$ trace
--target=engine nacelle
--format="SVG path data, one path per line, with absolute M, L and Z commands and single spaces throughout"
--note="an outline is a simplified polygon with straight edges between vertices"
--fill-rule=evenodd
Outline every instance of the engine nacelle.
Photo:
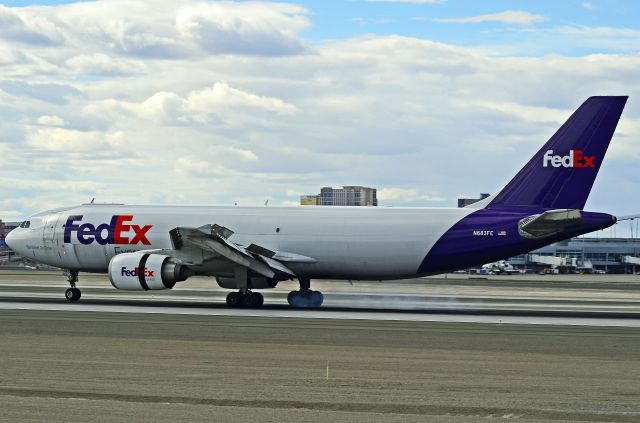
M 278 281 L 272 279 L 268 279 L 264 277 L 249 277 L 247 283 L 247 289 L 262 289 L 273 288 L 277 286 Z M 237 289 L 237 284 L 235 278 L 227 277 L 216 277 L 216 281 L 221 288 L 230 289 Z
M 151 290 L 170 289 L 174 287 L 177 282 L 185 280 L 194 274 L 192 270 L 176 261 L 170 257 L 165 255 L 144 253 L 123 253 L 115 256 L 110 260 L 108 271 L 111 283 L 115 288 L 123 290 Z

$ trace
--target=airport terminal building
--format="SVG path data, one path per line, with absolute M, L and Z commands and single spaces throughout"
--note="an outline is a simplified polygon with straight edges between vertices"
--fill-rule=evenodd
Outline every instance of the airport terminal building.
M 546 268 L 557 268 L 562 272 L 581 272 L 604 271 L 608 273 L 640 273 L 640 238 L 608 238 L 578 237 L 563 241 L 541 248 L 530 253 L 513 257 L 508 259 L 509 263 L 517 268 L 535 271 L 541 271 Z

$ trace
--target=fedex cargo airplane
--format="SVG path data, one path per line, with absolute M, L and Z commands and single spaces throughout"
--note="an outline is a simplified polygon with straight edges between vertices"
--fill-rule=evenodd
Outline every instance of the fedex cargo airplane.
M 81 294 L 76 286 L 79 272 L 107 272 L 113 287 L 125 290 L 152 290 L 169 289 L 194 275 L 213 276 L 221 287 L 231 290 L 226 300 L 230 307 L 260 307 L 264 298 L 257 290 L 275 288 L 281 280 L 298 279 L 300 289 L 289 293 L 288 302 L 293 307 L 319 307 L 323 301 L 322 293 L 310 289 L 311 279 L 392 280 L 438 274 L 480 265 L 528 252 L 548 244 L 611 226 L 617 218 L 607 213 L 583 211 L 585 204 L 628 97 L 605 96 L 588 98 L 505 187 L 492 196 L 465 208 L 304 207 L 275 207 L 141 206 L 118 204 L 87 204 L 46 211 L 32 216 L 5 238 L 11 249 L 36 261 L 65 269 L 71 287 L 65 292 L 68 301 L 77 301 Z

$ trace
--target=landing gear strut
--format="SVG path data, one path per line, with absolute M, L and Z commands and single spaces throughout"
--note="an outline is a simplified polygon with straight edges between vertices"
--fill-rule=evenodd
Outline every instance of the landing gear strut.
M 258 292 L 253 292 L 249 290 L 242 290 L 238 291 L 229 293 L 226 298 L 226 302 L 229 307 L 236 308 L 244 307 L 251 308 L 258 308 L 262 306 L 264 302 L 264 298 L 262 294 Z
M 81 296 L 81 291 L 76 286 L 78 279 L 78 271 L 73 270 L 66 271 L 67 279 L 71 287 L 65 291 L 65 296 L 67 300 L 71 302 L 75 302 L 79 300 Z
M 300 287 L 300 291 L 291 291 L 288 295 L 287 299 L 289 304 L 293 307 L 300 308 L 316 308 L 322 305 L 324 297 L 320 291 L 314 291 L 310 289 L 310 279 L 306 278 L 299 278 Z

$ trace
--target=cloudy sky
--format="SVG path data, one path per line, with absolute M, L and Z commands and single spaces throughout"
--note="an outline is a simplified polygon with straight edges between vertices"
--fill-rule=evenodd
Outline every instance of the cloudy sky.
M 316 193 L 321 186 L 360 184 L 378 187 L 381 206 L 454 206 L 457 198 L 500 189 L 584 99 L 591 95 L 627 95 L 631 96 L 587 207 L 619 214 L 640 212 L 637 195 L 640 190 L 640 2 L 615 0 L 576 1 L 368 0 L 277 2 L 127 1 L 80 2 L 46 1 L 5 1 L 0 9 L 0 218 L 15 220 L 44 209 L 85 202 L 95 197 L 98 202 L 205 204 L 296 204 L 301 193 Z

